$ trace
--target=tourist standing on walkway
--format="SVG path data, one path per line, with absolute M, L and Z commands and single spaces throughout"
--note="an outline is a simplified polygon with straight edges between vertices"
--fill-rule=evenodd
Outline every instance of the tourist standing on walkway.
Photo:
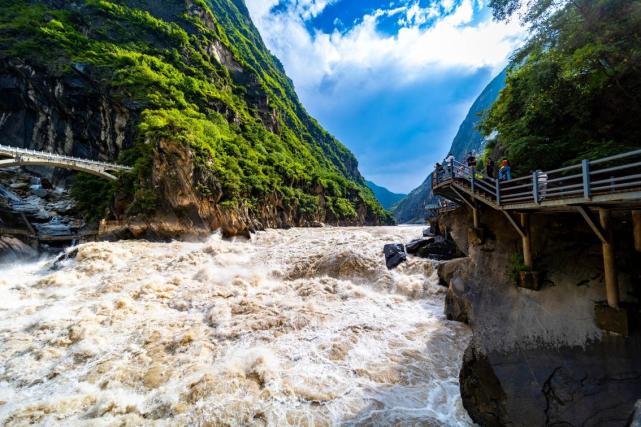
M 544 200 L 546 196 L 548 184 L 548 177 L 547 173 L 539 169 L 539 170 L 535 171 L 537 172 L 537 184 L 539 193 L 538 198 L 540 200 Z
M 486 166 L 486 176 L 490 178 L 494 178 L 495 163 L 492 159 L 488 159 Z
M 499 180 L 504 181 L 508 181 L 512 179 L 511 176 L 511 168 L 507 159 L 505 159 L 501 162 L 501 166 L 499 170 Z
M 447 167 L 447 171 L 452 175 L 453 175 L 454 169 L 454 156 L 451 154 L 450 154 L 446 157 L 445 162 Z
M 466 162 L 468 168 L 468 172 L 470 176 L 474 174 L 475 174 L 477 162 L 474 152 L 469 152 L 467 157 Z
M 467 164 L 467 166 L 471 168 L 476 166 L 477 163 L 476 158 L 473 152 L 469 152 L 466 160 Z

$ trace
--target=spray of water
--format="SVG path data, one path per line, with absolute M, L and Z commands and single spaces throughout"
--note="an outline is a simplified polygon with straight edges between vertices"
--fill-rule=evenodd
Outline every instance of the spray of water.
M 420 232 L 416 227 L 341 228 L 274 230 L 259 233 L 251 240 L 226 241 L 215 235 L 203 243 L 153 243 L 137 241 L 81 244 L 76 257 L 53 266 L 52 260 L 0 267 L 0 423 L 16 426 L 31 423 L 77 425 L 179 425 L 183 424 L 244 425 L 470 425 L 458 392 L 458 371 L 469 334 L 465 326 L 444 320 L 442 313 L 443 290 L 438 286 L 430 261 L 413 258 L 391 273 L 385 269 L 382 251 L 384 243 L 410 240 Z

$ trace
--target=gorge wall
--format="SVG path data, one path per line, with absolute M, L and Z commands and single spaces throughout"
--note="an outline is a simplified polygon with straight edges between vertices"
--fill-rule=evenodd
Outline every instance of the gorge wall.
M 392 221 L 373 196 L 359 172 L 356 157 L 306 113 L 279 61 L 269 53 L 252 23 L 243 1 L 235 0 L 108 1 L 96 0 L 69 2 L 53 0 L 7 1 L 0 12 L 0 144 L 10 145 L 106 161 L 116 161 L 133 166 L 135 173 L 122 177 L 116 185 L 105 185 L 92 177 L 77 176 L 75 195 L 88 216 L 108 219 L 112 231 L 122 234 L 151 235 L 202 234 L 221 227 L 228 234 L 248 233 L 249 229 L 317 224 L 378 224 Z M 55 179 L 68 178 L 68 172 L 43 171 Z
M 641 393 L 641 338 L 638 327 L 627 337 L 602 331 L 595 323 L 595 303 L 605 300 L 601 244 L 578 214 L 532 215 L 531 222 L 536 270 L 543 274 L 543 286 L 539 292 L 517 287 L 514 279 L 515 257 L 521 250 L 520 236 L 500 213 L 488 208 L 481 212 L 481 222 L 486 234 L 482 240 L 468 228 L 472 225 L 471 213 L 463 207 L 440 218 L 439 227 L 448 231 L 468 257 L 440 265 L 440 279 L 449 286 L 445 309 L 448 318 L 468 323 L 474 332 L 472 342 L 466 351 L 460 376 L 461 392 L 465 407 L 476 422 L 484 426 L 507 425 L 523 426 L 544 425 L 622 426 L 626 424 Z M 636 309 L 632 311 L 638 316 L 639 287 L 641 255 L 634 251 L 629 213 L 616 213 L 617 266 L 622 299 Z

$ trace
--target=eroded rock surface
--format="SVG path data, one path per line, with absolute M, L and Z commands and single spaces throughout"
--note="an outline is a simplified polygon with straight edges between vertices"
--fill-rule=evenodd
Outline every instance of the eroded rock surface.
M 440 264 L 438 270 L 441 283 L 448 287 L 445 309 L 448 318 L 468 323 L 473 329 L 473 338 L 466 352 L 460 378 L 463 402 L 471 417 L 481 425 L 565 425 L 606 426 L 625 425 L 630 418 L 641 392 L 641 338 L 636 330 L 629 338 L 608 334 L 597 328 L 594 318 L 594 301 L 605 300 L 600 243 L 578 216 L 531 217 L 536 269 L 544 276 L 543 287 L 539 292 L 516 287 L 513 258 L 520 250 L 520 237 L 500 214 L 489 210 L 483 211 L 481 217 L 485 237 L 483 241 L 471 238 L 469 213 L 462 209 L 441 218 L 441 228 L 449 231 L 460 248 L 468 253 L 468 257 Z M 633 305 L 638 299 L 639 258 L 633 249 L 625 218 L 619 218 L 616 234 L 620 290 L 624 299 Z

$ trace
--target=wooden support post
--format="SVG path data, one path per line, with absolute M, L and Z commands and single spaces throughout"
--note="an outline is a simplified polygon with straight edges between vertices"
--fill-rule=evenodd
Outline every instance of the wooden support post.
M 633 229 L 634 241 L 634 246 L 636 251 L 641 252 L 641 210 L 632 210 Z
M 612 231 L 610 227 L 610 214 L 608 210 L 604 208 L 599 208 L 599 214 L 600 224 L 605 233 L 606 240 L 602 242 L 602 246 L 604 265 L 604 271 L 606 290 L 608 305 L 613 308 L 619 308 L 619 293 L 613 237 Z
M 524 263 L 529 269 L 533 269 L 533 261 L 531 239 L 529 223 L 529 216 L 523 213 L 521 216 L 521 226 L 524 232 L 522 236 L 523 253 Z
M 478 229 L 480 226 L 478 209 L 479 208 L 475 207 L 473 209 L 472 207 L 473 219 L 473 225 L 475 229 Z

